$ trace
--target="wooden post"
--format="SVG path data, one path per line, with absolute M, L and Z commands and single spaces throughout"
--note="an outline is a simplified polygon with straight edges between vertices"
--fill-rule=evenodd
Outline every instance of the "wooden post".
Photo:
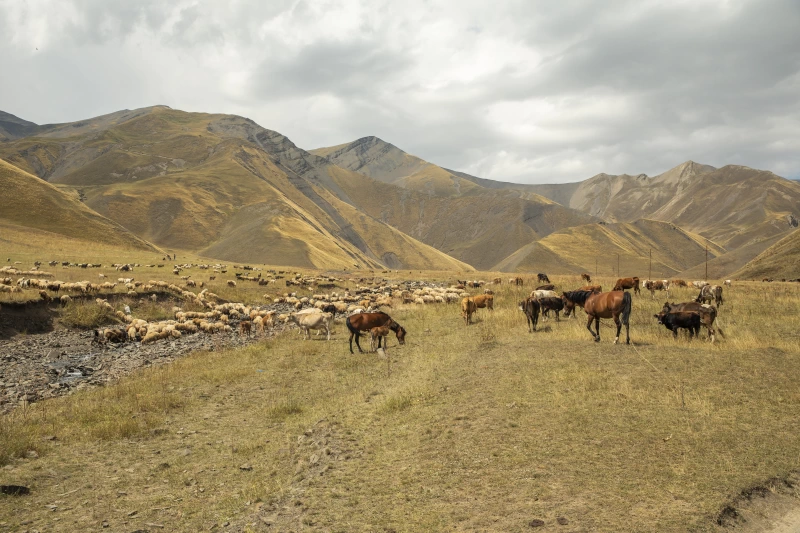
M 648 280 L 652 280 L 652 250 L 650 247 L 649 254 L 649 271 Z
M 617 253 L 618 261 L 617 276 L 621 278 L 620 260 L 620 256 L 619 253 Z
M 705 252 L 705 276 L 704 280 L 708 281 L 708 246 L 706 243 Z

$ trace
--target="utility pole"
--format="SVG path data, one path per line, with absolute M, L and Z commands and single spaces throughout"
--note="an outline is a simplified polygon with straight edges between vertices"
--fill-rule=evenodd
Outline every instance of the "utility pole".
M 705 278 L 704 278 L 707 282 L 708 278 L 708 246 L 706 242 L 705 251 Z
M 596 256 L 595 261 L 595 277 L 599 276 L 598 275 L 598 261 Z
M 618 277 L 621 277 L 620 262 L 620 256 L 618 252 L 617 254 L 618 260 L 618 264 L 617 273 Z
M 648 280 L 652 280 L 652 248 L 650 248 L 649 253 L 649 271 Z

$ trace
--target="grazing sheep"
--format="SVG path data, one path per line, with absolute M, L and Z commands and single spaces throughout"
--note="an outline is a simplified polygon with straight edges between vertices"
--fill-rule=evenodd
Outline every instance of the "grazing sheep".
M 66 305 L 72 301 L 72 299 L 67 295 L 63 295 L 60 297 L 60 301 L 62 305 Z
M 227 283 L 228 286 L 231 287 L 236 287 L 237 285 L 235 281 L 233 280 L 228 280 Z

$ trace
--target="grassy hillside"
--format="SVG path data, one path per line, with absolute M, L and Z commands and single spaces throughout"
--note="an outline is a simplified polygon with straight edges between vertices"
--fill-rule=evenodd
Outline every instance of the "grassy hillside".
M 652 274 L 654 278 L 669 277 L 705 260 L 705 245 L 709 245 L 709 259 L 723 254 L 725 250 L 697 235 L 686 231 L 672 224 L 650 220 L 640 220 L 632 223 L 594 224 L 578 226 L 560 230 L 522 248 L 496 264 L 492 270 L 515 272 L 536 272 L 577 273 L 586 272 L 594 275 L 596 270 L 602 275 L 647 278 L 650 266 L 649 254 L 652 249 Z M 618 255 L 621 274 L 617 272 Z
M 3 192 L 0 202 L 0 221 L 10 226 L 43 230 L 55 235 L 70 237 L 95 243 L 144 250 L 157 250 L 149 243 L 144 241 L 123 227 L 93 211 L 73 196 L 65 193 L 54 186 L 0 159 L 0 188 Z
M 800 278 L 800 230 L 796 230 L 768 248 L 740 269 L 731 274 L 732 277 L 746 279 L 761 279 L 766 277 L 778 279 L 795 279 Z
M 45 126 L 35 136 L 0 145 L 1 155 L 45 179 L 74 188 L 92 208 L 145 238 L 165 247 L 191 250 L 222 259 L 321 268 L 383 268 L 382 256 L 406 268 L 461 268 L 466 266 L 421 243 L 386 237 L 384 225 L 368 215 L 356 225 L 342 211 L 350 198 L 329 177 L 328 162 L 297 148 L 287 138 L 240 117 L 180 112 L 161 106 L 131 111 L 124 111 L 73 124 Z

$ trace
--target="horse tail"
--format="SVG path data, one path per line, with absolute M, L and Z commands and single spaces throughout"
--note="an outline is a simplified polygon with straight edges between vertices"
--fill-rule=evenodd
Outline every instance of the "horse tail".
M 622 323 L 627 326 L 629 325 L 629 320 L 632 308 L 632 298 L 629 292 L 623 292 L 623 307 L 621 315 Z
M 361 336 L 360 335 L 359 331 L 351 324 L 350 316 L 349 315 L 346 319 L 346 325 L 351 334 L 355 335 L 357 338 Z

